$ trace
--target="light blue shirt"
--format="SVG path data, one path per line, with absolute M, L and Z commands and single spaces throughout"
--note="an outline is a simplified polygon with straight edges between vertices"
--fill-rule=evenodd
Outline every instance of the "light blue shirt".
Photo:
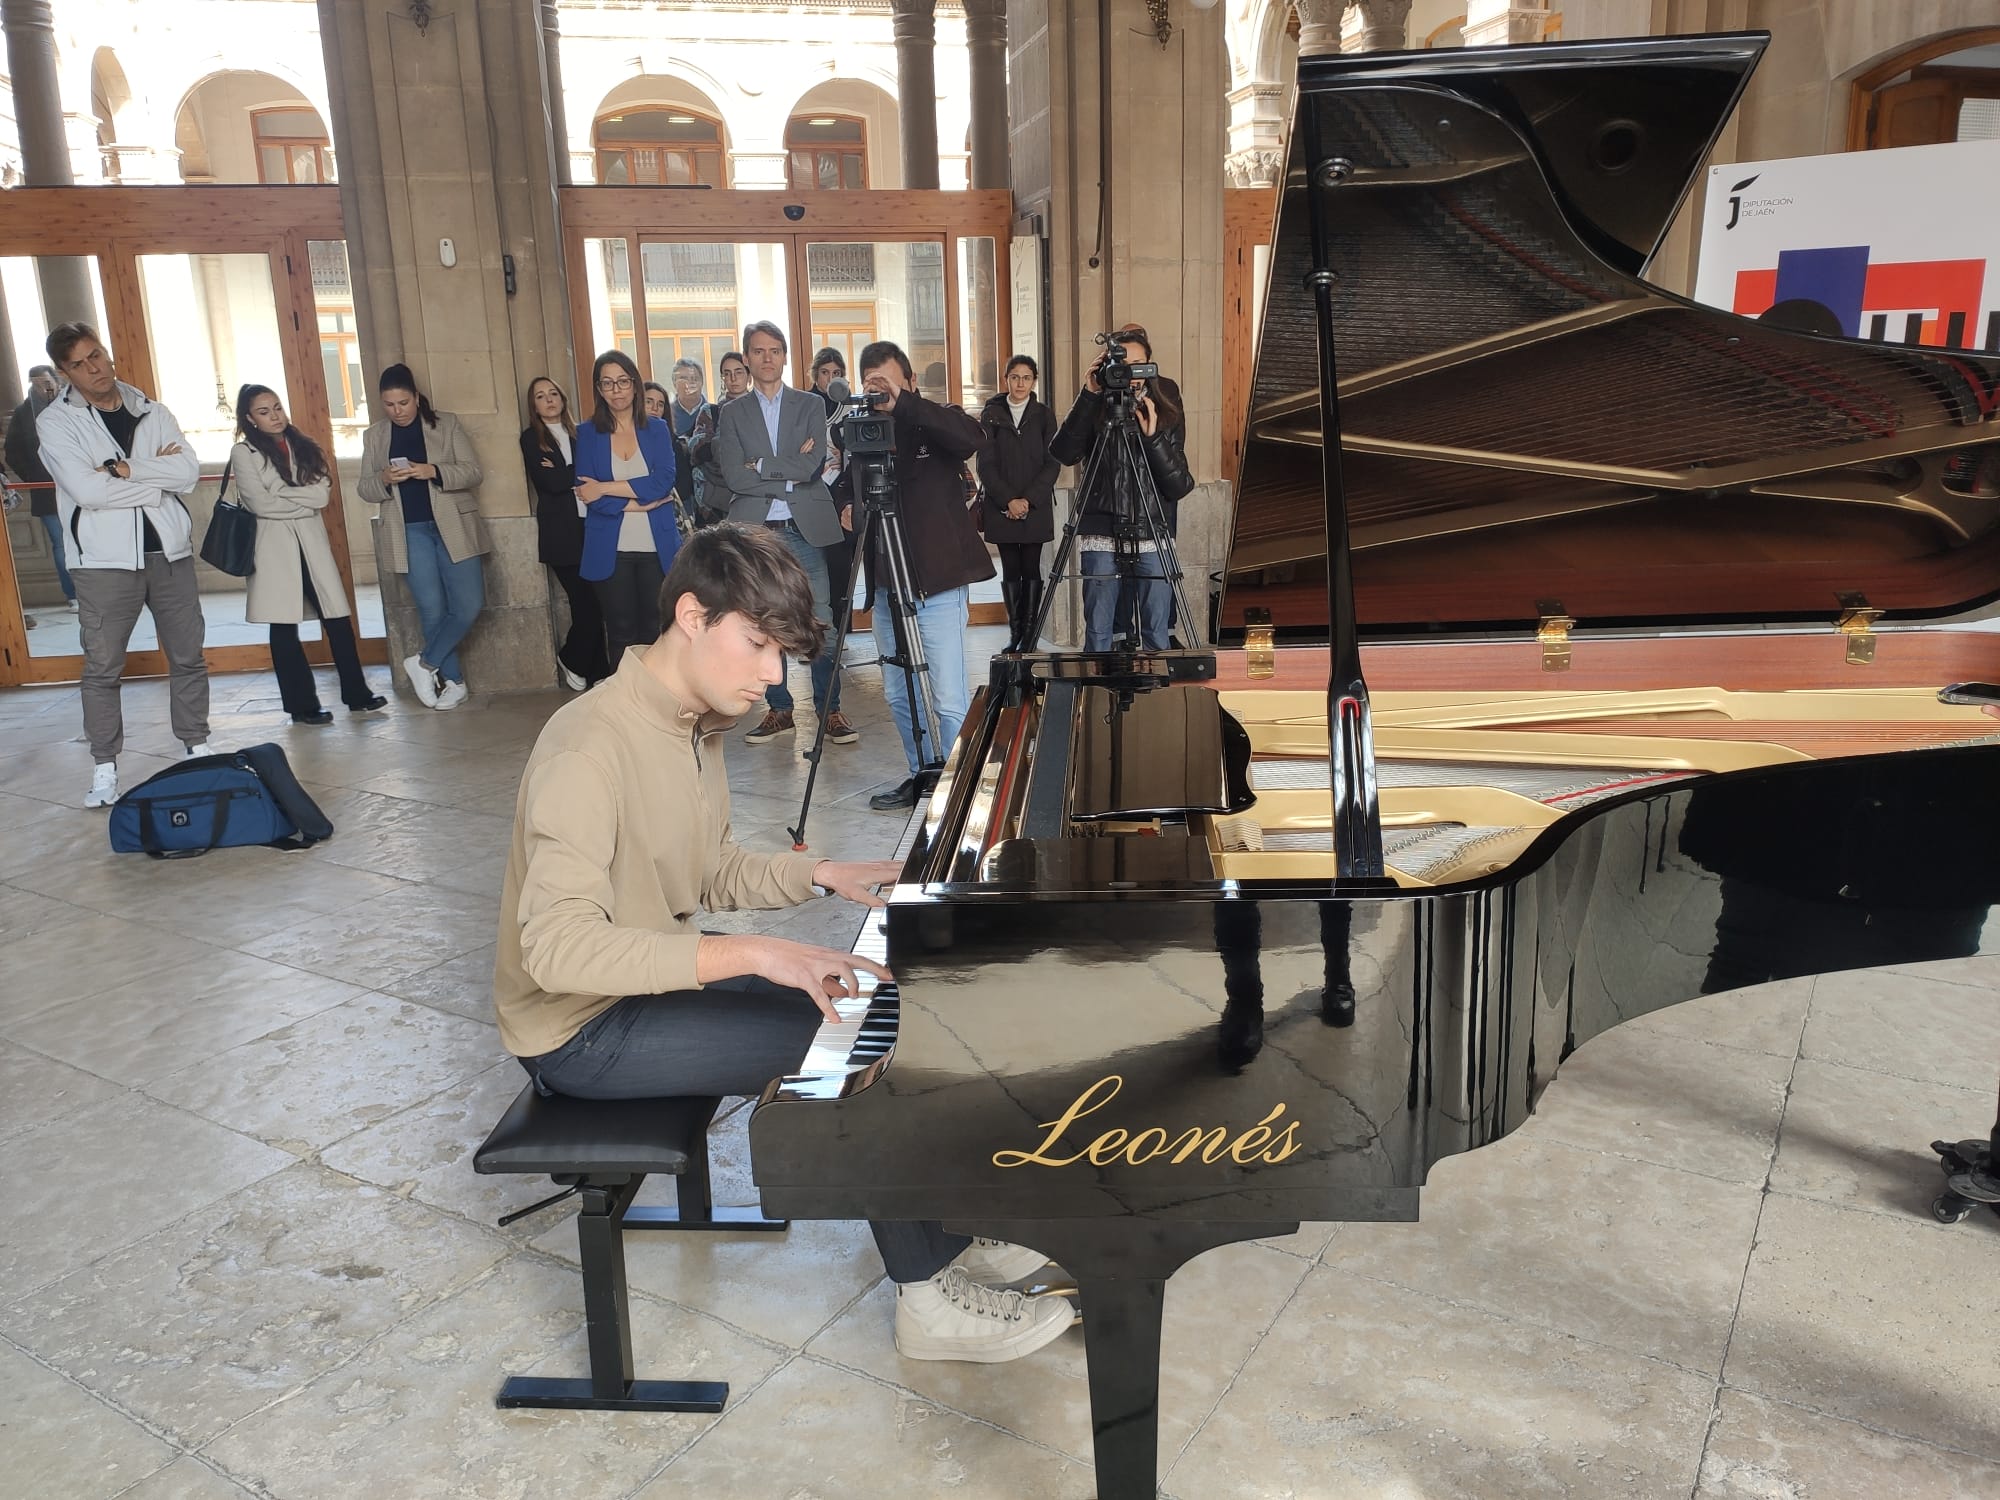
M 752 393 L 758 401 L 763 417 L 771 450 L 774 457 L 778 452 L 778 435 L 781 409 L 785 391 L 782 386 L 776 396 L 767 398 L 762 392 L 753 386 Z M 773 499 L 770 503 L 766 519 L 773 522 L 789 520 L 792 514 L 787 501 Z M 790 493 L 793 487 L 792 482 L 786 481 L 786 492 Z M 761 474 L 761 461 L 758 469 Z

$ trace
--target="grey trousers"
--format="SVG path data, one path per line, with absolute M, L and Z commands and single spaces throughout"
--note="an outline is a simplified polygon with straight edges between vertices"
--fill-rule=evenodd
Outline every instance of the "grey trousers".
M 209 683 L 203 656 L 205 628 L 192 556 L 168 563 L 159 553 L 149 553 L 143 571 L 81 567 L 73 571 L 85 664 L 80 685 L 85 729 L 95 761 L 115 761 L 124 744 L 120 691 L 129 641 L 142 607 L 151 609 L 160 645 L 170 666 L 170 719 L 175 737 L 190 746 L 208 740 Z
M 748 976 L 695 990 L 624 998 L 591 1020 L 564 1046 L 540 1057 L 519 1059 L 541 1092 L 599 1099 L 759 1094 L 771 1079 L 796 1072 L 820 1024 L 820 1013 L 805 994 Z M 924 1282 L 948 1265 L 971 1241 L 965 1236 L 946 1233 L 936 1222 L 871 1222 L 871 1227 L 887 1273 L 896 1283 Z

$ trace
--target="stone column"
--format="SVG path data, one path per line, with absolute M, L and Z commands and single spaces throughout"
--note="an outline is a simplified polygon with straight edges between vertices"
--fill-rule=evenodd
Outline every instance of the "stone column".
M 368 371 L 407 361 L 438 407 L 456 412 L 471 435 L 485 478 L 479 497 L 492 548 L 485 560 L 486 608 L 462 650 L 474 693 L 549 687 L 554 683 L 553 623 L 517 448 L 525 382 L 543 372 L 566 380 L 573 366 L 555 189 L 557 141 L 552 133 L 539 8 L 502 0 L 431 0 L 426 6 L 380 0 L 318 0 L 362 357 Z M 417 618 L 404 581 L 382 568 L 392 660 L 414 651 Z M 516 291 L 506 292 L 503 256 L 513 259 Z M 454 265 L 445 266 L 441 241 L 452 240 Z
M 555 143 L 554 158 L 557 184 L 561 186 L 572 186 L 571 162 L 567 146 L 567 130 L 560 60 L 560 24 L 557 0 L 539 0 L 542 72 L 546 80 L 544 96 L 551 140 Z
M 1462 29 L 1466 46 L 1512 45 L 1539 41 L 1550 15 L 1547 5 L 1540 0 L 1467 0 L 1466 19 Z
M 4 25 L 18 136 L 26 186 L 69 186 L 75 182 L 62 107 L 49 0 L 0 0 L 0 25 Z M 39 256 L 36 263 L 44 316 L 49 327 L 69 320 L 94 321 L 96 314 L 88 268 L 83 258 L 63 256 Z
M 1301 56 L 1333 53 L 1341 50 L 1343 20 L 1350 0 L 1294 0 L 1294 7 L 1300 22 L 1299 51 Z
M 936 105 L 934 0 L 891 0 L 897 71 L 904 189 L 937 189 L 939 181 Z
M 965 0 L 967 41 L 970 64 L 971 134 L 970 186 L 975 189 L 1011 187 L 1008 145 L 1007 23 L 1006 0 Z
M 1288 82 L 1262 81 L 1241 85 L 1226 96 L 1229 114 L 1227 173 L 1231 187 L 1269 186 L 1275 182 L 1285 136 L 1292 85 Z
M 1413 0 L 1354 0 L 1342 22 L 1342 51 L 1348 53 L 1404 49 L 1407 45 L 1407 24 Z
M 9 417 L 26 395 L 20 384 L 17 350 L 5 298 L 0 296 L 0 411 L 4 411 Z M 26 363 L 35 364 L 44 363 L 44 357 L 38 353 Z

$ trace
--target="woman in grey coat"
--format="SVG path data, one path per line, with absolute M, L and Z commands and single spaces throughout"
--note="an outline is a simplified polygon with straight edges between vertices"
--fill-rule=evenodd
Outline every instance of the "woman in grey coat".
M 435 411 L 405 364 L 388 366 L 377 382 L 384 419 L 371 426 L 364 439 L 360 496 L 378 507 L 390 568 L 404 574 L 424 631 L 421 649 L 404 659 L 403 666 L 419 699 L 429 707 L 447 711 L 465 702 L 467 691 L 457 648 L 478 618 L 484 602 L 481 556 L 489 550 L 476 495 L 482 474 L 469 437 L 454 415 Z
M 365 679 L 350 619 L 346 592 L 323 521 L 331 490 L 329 463 L 319 444 L 290 424 L 280 398 L 268 386 L 244 385 L 235 404 L 239 440 L 229 460 L 239 503 L 257 518 L 254 569 L 247 582 L 246 620 L 270 625 L 270 650 L 284 708 L 296 723 L 324 725 L 334 716 L 320 704 L 313 672 L 299 641 L 298 626 L 318 617 L 338 674 L 343 701 L 352 712 L 372 712 L 387 705 Z

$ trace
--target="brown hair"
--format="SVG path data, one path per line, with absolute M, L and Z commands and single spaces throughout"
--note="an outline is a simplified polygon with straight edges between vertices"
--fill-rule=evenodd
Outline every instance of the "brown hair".
M 724 523 L 702 529 L 682 543 L 660 589 L 660 618 L 671 626 L 680 598 L 692 592 L 704 609 L 706 621 L 713 626 L 729 613 L 742 613 L 758 631 L 776 641 L 786 654 L 810 660 L 818 657 L 828 628 L 814 616 L 811 586 L 804 567 L 771 530 Z
M 535 432 L 539 447 L 551 453 L 560 452 L 544 421 L 535 408 L 535 388 L 542 383 L 548 383 L 563 403 L 559 420 L 561 426 L 574 444 L 576 429 L 566 394 L 559 383 L 545 375 L 538 375 L 529 382 L 525 393 L 526 416 L 529 429 Z
M 49 333 L 45 342 L 45 352 L 59 370 L 67 364 L 70 354 L 76 345 L 87 340 L 102 343 L 94 328 L 84 322 L 67 322 L 58 325 Z
M 591 422 L 598 432 L 609 434 L 615 430 L 616 420 L 600 388 L 601 377 L 606 367 L 615 367 L 628 377 L 632 385 L 633 403 L 631 409 L 631 419 L 635 430 L 645 427 L 648 419 L 644 409 L 642 377 L 636 363 L 621 350 L 609 350 L 599 355 L 593 365 L 591 383 L 595 404 Z

